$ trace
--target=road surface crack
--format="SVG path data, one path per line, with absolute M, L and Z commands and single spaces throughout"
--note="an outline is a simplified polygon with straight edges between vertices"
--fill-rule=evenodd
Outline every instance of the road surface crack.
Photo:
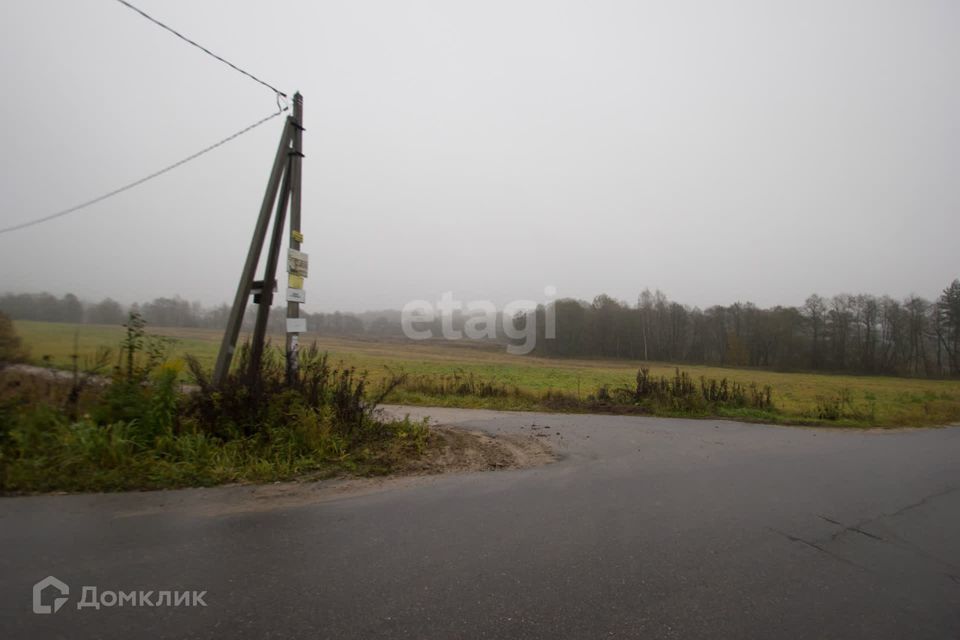
M 924 506 L 934 499 L 942 497 L 956 491 L 958 487 L 948 487 L 945 489 L 928 495 L 913 503 L 907 505 L 889 513 L 882 513 L 876 516 L 864 519 L 853 525 L 848 526 L 836 520 L 820 514 L 817 516 L 826 521 L 843 528 L 831 536 L 832 541 L 849 531 L 855 532 L 872 539 L 887 542 L 883 537 L 864 530 L 864 527 L 872 523 L 885 518 L 895 518 L 914 509 Z
M 874 520 L 886 517 L 892 518 L 897 517 L 908 511 L 924 506 L 931 500 L 945 496 L 957 490 L 957 487 L 947 487 L 947 488 L 924 497 L 918 501 L 907 505 L 889 514 L 882 514 L 876 518 Z
M 842 529 L 831 535 L 831 540 L 834 540 L 848 532 L 854 532 L 875 540 L 882 541 L 886 541 L 881 536 L 868 532 L 861 528 L 865 524 L 871 520 L 868 520 L 856 525 L 847 526 L 841 522 L 823 515 L 819 515 L 820 518 L 832 524 L 842 527 Z
M 868 572 L 868 569 L 842 556 L 836 554 L 826 549 L 822 546 L 816 543 L 784 532 L 768 526 L 767 529 L 784 537 L 790 541 L 802 544 L 822 553 L 833 559 Z

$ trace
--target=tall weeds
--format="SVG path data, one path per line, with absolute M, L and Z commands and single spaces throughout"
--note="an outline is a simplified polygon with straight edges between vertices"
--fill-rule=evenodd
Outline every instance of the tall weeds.
M 442 402 L 451 397 L 499 401 L 516 401 L 531 408 L 541 407 L 553 410 L 570 411 L 597 411 L 627 413 L 710 415 L 740 409 L 768 412 L 775 411 L 771 387 L 752 384 L 745 385 L 725 378 L 719 380 L 703 377 L 696 380 L 686 372 L 676 369 L 672 377 L 653 377 L 647 368 L 641 368 L 637 374 L 634 386 L 609 387 L 601 386 L 584 398 L 577 394 L 550 389 L 540 393 L 494 380 L 480 378 L 471 373 L 456 372 L 451 375 L 420 375 L 400 380 L 396 387 L 401 393 L 400 398 L 430 398 Z
M 76 368 L 73 381 L 46 381 L 48 387 L 0 377 L 0 491 L 65 489 L 72 490 L 167 487 L 237 481 L 270 481 L 312 473 L 328 474 L 346 470 L 365 473 L 383 473 L 397 463 L 424 450 L 429 434 L 425 422 L 384 420 L 377 412 L 376 403 L 401 380 L 385 385 L 380 394 L 369 394 L 366 375 L 351 368 L 331 365 L 328 356 L 312 346 L 304 350 L 296 379 L 288 385 L 281 352 L 268 346 L 254 376 L 249 375 L 249 348 L 241 347 L 236 370 L 221 387 L 213 388 L 209 374 L 194 357 L 185 359 L 197 390 L 185 393 L 180 386 L 180 369 L 165 360 L 169 341 L 148 335 L 139 316 L 131 316 L 113 373 L 106 385 L 78 387 Z M 68 402 L 50 402 L 50 398 L 65 396 L 74 398 Z
M 774 409 L 771 386 L 760 387 L 753 383 L 746 385 L 723 378 L 719 380 L 702 376 L 697 383 L 689 374 L 677 368 L 672 378 L 664 376 L 657 377 L 651 376 L 648 369 L 642 367 L 637 374 L 635 387 L 626 399 L 636 404 L 649 403 L 659 407 L 670 407 L 679 411 L 696 411 L 720 407 L 767 410 Z

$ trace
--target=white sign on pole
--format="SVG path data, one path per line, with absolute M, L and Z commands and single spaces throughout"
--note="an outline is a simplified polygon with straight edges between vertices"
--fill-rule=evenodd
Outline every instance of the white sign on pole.
M 304 277 L 308 277 L 308 254 L 299 251 L 294 249 L 288 249 L 288 274 Z
M 288 288 L 287 291 L 286 298 L 288 302 L 305 303 L 306 301 L 306 294 L 304 289 L 292 288 Z
M 307 331 L 307 325 L 306 318 L 287 318 L 286 323 L 286 327 L 287 333 L 302 333 Z

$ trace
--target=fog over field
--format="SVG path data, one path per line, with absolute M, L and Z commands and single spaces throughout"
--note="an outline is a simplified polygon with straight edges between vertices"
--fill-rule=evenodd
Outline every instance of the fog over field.
M 305 97 L 304 249 L 311 257 L 307 311 L 399 308 L 412 298 L 435 300 L 448 289 L 460 299 L 542 299 L 545 285 L 555 285 L 558 295 L 590 299 L 600 291 L 631 302 L 646 287 L 663 289 L 680 302 L 703 307 L 746 299 L 761 305 L 800 305 L 810 293 L 866 292 L 933 299 L 958 275 L 960 107 L 960 3 L 944 1 L 681 2 L 390 2 L 386 0 L 276 3 L 141 0 L 142 8 L 289 93 L 299 89 Z M 277 110 L 273 95 L 110 0 L 0 3 L 0 141 L 0 228 L 32 219 L 92 198 L 188 155 Z M 201 159 L 127 193 L 56 221 L 0 236 L 0 291 L 72 292 L 89 301 L 111 296 L 127 303 L 176 294 L 211 305 L 231 300 L 282 124 L 276 119 Z

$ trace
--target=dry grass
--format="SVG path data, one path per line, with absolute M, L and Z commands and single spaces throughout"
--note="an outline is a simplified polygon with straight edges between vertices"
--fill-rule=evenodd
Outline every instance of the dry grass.
M 616 360 L 561 360 L 527 356 L 511 356 L 496 346 L 437 341 L 420 342 L 378 341 L 305 335 L 304 343 L 315 339 L 319 347 L 331 353 L 331 359 L 369 372 L 372 382 L 402 370 L 414 376 L 448 376 L 456 373 L 521 389 L 535 398 L 551 390 L 585 398 L 601 386 L 632 385 L 639 366 L 647 366 L 653 375 L 672 375 L 676 364 Z M 851 414 L 830 424 L 888 427 L 934 425 L 960 422 L 960 380 L 942 380 L 805 373 L 784 373 L 761 370 L 682 365 L 695 378 L 702 376 L 773 387 L 773 400 L 785 422 L 816 422 L 817 407 L 822 400 L 847 395 L 852 403 Z M 122 335 L 123 328 L 20 321 L 14 323 L 34 362 L 41 363 L 46 355 L 54 366 L 69 366 L 75 334 L 79 337 L 80 354 L 91 354 L 100 346 L 116 346 Z M 208 366 L 213 364 L 221 335 L 217 330 L 157 328 L 150 328 L 152 333 L 176 338 L 175 354 L 191 353 Z M 520 409 L 541 408 L 536 402 L 515 398 L 436 397 L 400 392 L 392 400 L 414 404 Z

